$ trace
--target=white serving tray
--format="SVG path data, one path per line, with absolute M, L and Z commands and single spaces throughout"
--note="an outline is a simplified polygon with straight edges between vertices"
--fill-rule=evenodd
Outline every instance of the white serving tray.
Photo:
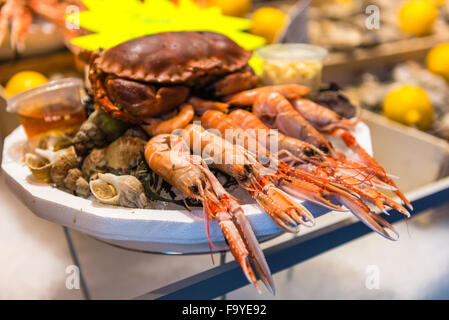
M 81 198 L 53 187 L 34 178 L 29 170 L 22 162 L 26 137 L 23 127 L 18 127 L 5 139 L 2 162 L 2 167 L 7 185 L 23 202 L 27 207 L 39 217 L 76 230 L 112 244 L 125 248 L 144 251 L 166 253 L 204 253 L 209 252 L 209 246 L 204 224 L 202 210 L 195 210 L 190 212 L 186 210 L 168 210 L 136 209 L 104 205 L 92 200 Z M 261 241 L 267 240 L 281 234 L 282 230 L 274 224 L 267 214 L 254 204 L 244 204 L 243 208 L 248 217 L 257 237 Z M 372 153 L 369 128 L 365 124 L 361 123 L 356 126 L 354 133 L 358 141 L 368 152 Z M 214 221 L 210 228 L 210 235 L 214 244 L 220 247 L 226 247 L 218 224 Z M 329 211 L 308 203 L 304 203 L 316 218 Z M 317 228 L 321 220 L 317 219 Z

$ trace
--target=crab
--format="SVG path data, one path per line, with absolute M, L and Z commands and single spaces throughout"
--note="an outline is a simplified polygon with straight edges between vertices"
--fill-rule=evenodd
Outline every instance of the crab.
M 248 63 L 252 53 L 242 48 L 226 36 L 212 32 L 202 32 L 169 32 L 145 36 L 128 41 L 107 50 L 96 52 L 91 59 L 89 71 L 89 77 L 97 106 L 103 109 L 116 118 L 136 124 L 142 124 L 148 118 L 158 117 L 169 112 L 184 103 L 190 96 L 199 96 L 205 98 L 217 98 L 254 87 L 258 83 L 258 79 Z

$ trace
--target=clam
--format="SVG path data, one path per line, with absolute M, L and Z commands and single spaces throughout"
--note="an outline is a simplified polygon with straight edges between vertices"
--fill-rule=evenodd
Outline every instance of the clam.
M 93 195 L 101 202 L 107 204 L 136 208 L 144 208 L 148 205 L 148 201 L 141 183 L 136 177 L 128 175 L 119 176 L 109 173 L 104 174 L 100 173 L 98 175 L 98 179 L 89 181 L 90 189 Z

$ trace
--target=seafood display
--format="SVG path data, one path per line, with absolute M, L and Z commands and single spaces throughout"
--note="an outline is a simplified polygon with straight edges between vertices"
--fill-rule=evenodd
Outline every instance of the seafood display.
M 350 211 L 371 229 L 388 239 L 397 240 L 398 233 L 372 206 L 385 213 L 389 207 L 408 217 L 410 213 L 400 202 L 412 210 L 411 204 L 386 172 L 358 143 L 351 130 L 361 121 L 346 97 L 312 93 L 309 88 L 295 84 L 258 87 L 258 78 L 248 64 L 251 54 L 225 36 L 211 32 L 170 32 L 141 37 L 104 51 L 93 52 L 90 58 L 89 77 L 95 110 L 81 126 L 71 134 L 61 135 L 47 133 L 37 138 L 36 146 L 26 153 L 25 161 L 34 177 L 77 195 L 108 205 L 138 208 L 153 208 L 155 203 L 167 201 L 182 205 L 186 208 L 202 207 L 210 249 L 222 250 L 210 241 L 209 230 L 211 221 L 217 222 L 232 254 L 250 283 L 260 290 L 256 274 L 271 292 L 275 291 L 271 273 L 251 225 L 238 199 L 227 190 L 229 185 L 218 178 L 222 174 L 237 188 L 243 189 L 264 212 L 284 231 L 296 233 L 300 226 L 312 227 L 316 224 L 312 212 L 298 200 L 304 200 L 334 211 Z M 329 141 L 329 136 L 340 138 L 352 153 L 347 156 Z M 382 189 L 395 193 L 400 201 L 380 192 Z M 338 105 L 330 108 L 329 100 Z
M 403 2 L 397 1 L 378 0 L 330 1 L 319 1 L 309 9 L 309 13 L 310 17 L 308 21 L 309 32 L 309 36 L 311 43 L 324 47 L 332 51 L 350 51 L 356 48 L 364 48 L 371 47 L 385 43 L 390 43 L 411 38 L 412 36 L 400 31 L 398 14 L 399 8 Z M 433 27 L 432 33 L 444 35 L 448 29 L 448 19 L 447 13 L 449 4 L 442 2 L 440 9 L 442 13 L 435 23 Z M 378 14 L 380 28 L 368 28 L 366 23 L 369 23 L 368 17 L 375 12 L 372 8 L 378 9 L 381 14 Z
M 0 44 L 4 42 L 8 34 L 10 34 L 11 47 L 20 50 L 24 49 L 24 44 L 25 38 L 33 20 L 33 15 L 38 15 L 54 23 L 60 27 L 65 29 L 66 23 L 64 17 L 68 13 L 67 8 L 71 5 L 75 5 L 79 8 L 84 8 L 84 6 L 80 0 L 66 0 L 62 1 L 58 0 L 2 0 L 0 3 Z
M 393 89 L 405 85 L 413 85 L 423 89 L 426 93 L 428 97 L 434 113 L 433 119 L 427 128 L 419 128 L 429 133 L 443 139 L 449 140 L 449 85 L 443 77 L 431 72 L 421 64 L 414 61 L 408 61 L 395 65 L 389 72 L 378 74 L 367 72 L 362 75 L 359 83 L 344 88 L 344 93 L 355 103 L 366 109 L 376 113 L 382 113 L 382 108 L 383 102 L 388 93 Z

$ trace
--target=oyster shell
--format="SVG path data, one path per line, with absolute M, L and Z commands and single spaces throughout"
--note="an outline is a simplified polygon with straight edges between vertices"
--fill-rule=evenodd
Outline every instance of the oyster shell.
M 133 176 L 127 175 L 119 176 L 108 173 L 104 174 L 100 173 L 98 175 L 98 179 L 90 181 L 90 189 L 93 195 L 101 202 L 107 204 L 136 208 L 144 208 L 148 206 L 148 200 L 144 192 L 143 186 L 139 180 Z

